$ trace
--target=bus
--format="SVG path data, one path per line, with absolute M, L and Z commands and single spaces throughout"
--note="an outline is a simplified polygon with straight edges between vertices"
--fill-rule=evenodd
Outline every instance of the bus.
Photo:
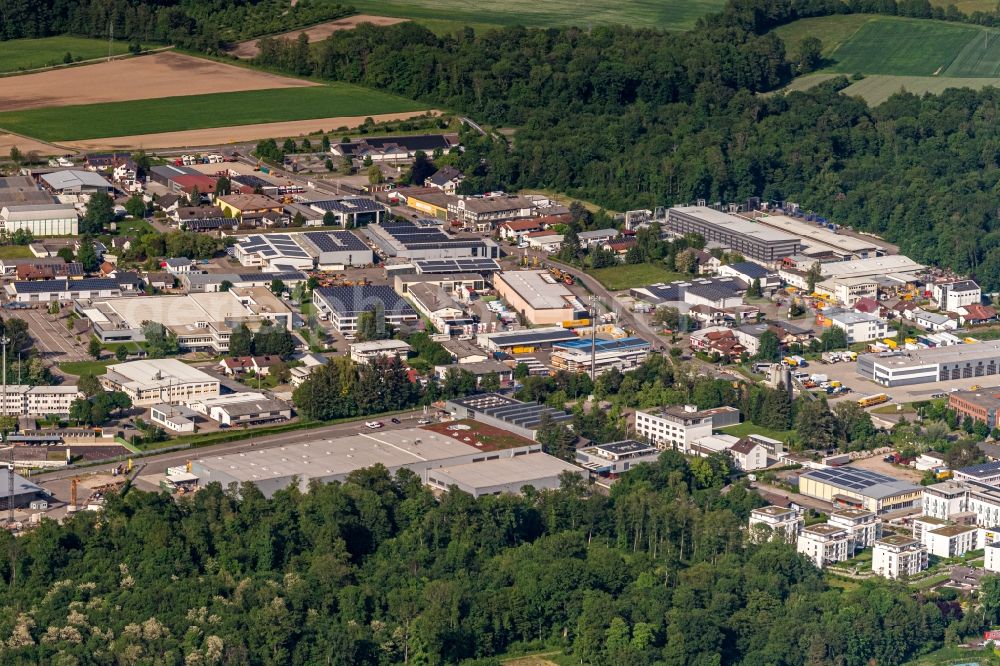
M 890 397 L 884 393 L 880 393 L 860 398 L 857 401 L 858 405 L 863 408 L 878 405 L 886 402 L 890 400 Z

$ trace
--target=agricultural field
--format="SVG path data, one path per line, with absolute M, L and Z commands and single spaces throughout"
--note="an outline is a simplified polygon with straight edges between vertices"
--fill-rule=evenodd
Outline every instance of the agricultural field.
M 774 33 L 778 35 L 785 43 L 787 52 L 794 54 L 800 41 L 806 37 L 815 36 L 822 40 L 824 58 L 828 57 L 839 47 L 850 38 L 864 25 L 873 19 L 873 15 L 867 14 L 847 14 L 801 19 L 774 29 Z
M 844 43 L 832 53 L 832 69 L 844 73 L 884 74 L 910 76 L 961 76 L 948 71 L 969 44 L 977 40 L 981 43 L 985 30 L 976 27 L 932 21 L 889 18 L 876 18 L 865 23 Z M 1000 39 L 996 46 L 1000 63 Z M 988 71 L 977 75 L 989 76 Z
M 286 121 L 295 121 L 336 116 L 365 116 L 386 113 L 415 112 L 427 108 L 421 104 L 380 92 L 348 84 L 336 83 L 322 86 L 234 92 L 37 109 L 0 113 L 0 127 L 22 134 L 50 141 L 67 141 L 129 135 L 139 135 Z
M 853 83 L 842 91 L 844 94 L 863 97 L 872 106 L 880 104 L 897 92 L 904 91 L 920 95 L 927 93 L 938 94 L 949 88 L 969 88 L 977 90 L 987 86 L 1000 87 L 1000 78 L 947 78 L 943 77 L 871 75 Z
M 4 74 L 33 69 L 65 64 L 65 57 L 68 52 L 74 60 L 88 60 L 109 56 L 109 43 L 104 40 L 67 36 L 59 36 L 36 39 L 19 39 L 0 42 L 0 74 Z M 113 44 L 111 50 L 112 55 L 121 55 L 128 52 L 128 44 L 120 41 Z
M 725 0 L 620 0 L 616 3 L 602 0 L 548 0 L 544 2 L 521 0 L 485 4 L 468 0 L 451 1 L 447 0 L 369 0 L 362 5 L 365 13 L 413 19 L 417 21 L 430 20 L 437 22 L 427 26 L 437 31 L 444 31 L 448 27 L 456 28 L 468 23 L 474 24 L 540 26 L 544 27 L 572 25 L 583 27 L 613 24 L 680 30 L 691 28 L 699 17 L 722 9 Z

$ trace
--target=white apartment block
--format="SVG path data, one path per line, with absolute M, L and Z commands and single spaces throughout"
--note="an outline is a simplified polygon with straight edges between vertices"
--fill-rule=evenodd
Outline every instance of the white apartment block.
M 686 453 L 691 452 L 691 445 L 696 441 L 712 434 L 712 416 L 698 411 L 696 407 L 689 405 L 681 407 L 669 407 L 657 412 L 636 411 L 635 424 L 637 434 L 655 445 L 662 450 L 673 449 Z
M 797 539 L 797 551 L 812 561 L 818 568 L 822 568 L 826 565 L 846 560 L 851 553 L 849 548 L 850 534 L 843 528 L 827 524 L 817 524 L 803 528 Z
M 796 540 L 804 525 L 804 517 L 794 509 L 771 505 L 752 510 L 749 522 L 749 528 L 752 542 L 760 540 L 767 531 L 756 526 L 766 526 L 770 531 L 769 540 L 782 540 L 790 542 Z
M 48 386 L 6 385 L 5 400 L 0 397 L 0 409 L 3 415 L 14 416 L 21 416 L 68 415 L 72 401 L 84 396 L 75 385 Z
M 1000 525 L 1000 488 L 975 482 L 963 482 L 953 480 L 923 488 L 923 516 L 920 520 L 928 518 L 944 521 L 957 520 L 964 523 L 970 521 L 981 527 Z M 914 522 L 915 537 L 920 538 L 916 533 L 917 521 Z
M 922 535 L 922 543 L 926 546 L 929 553 L 938 557 L 947 558 L 957 557 L 976 549 L 978 532 L 977 527 L 958 525 L 947 525 L 931 530 L 925 530 Z
M 993 543 L 985 547 L 985 554 L 984 567 L 987 571 L 994 572 L 1000 572 L 1000 543 Z
M 848 533 L 850 538 L 849 550 L 852 552 L 873 546 L 876 541 L 882 536 L 882 521 L 874 512 L 858 509 L 843 509 L 831 513 L 827 524 L 845 529 Z
M 902 535 L 890 535 L 876 541 L 873 548 L 872 570 L 877 574 L 890 579 L 897 579 L 903 577 L 910 577 L 927 568 L 928 564 L 928 548 L 918 540 Z
M 888 323 L 879 317 L 860 312 L 847 311 L 831 315 L 829 318 L 831 325 L 844 330 L 848 343 L 866 342 L 886 337 L 888 333 Z

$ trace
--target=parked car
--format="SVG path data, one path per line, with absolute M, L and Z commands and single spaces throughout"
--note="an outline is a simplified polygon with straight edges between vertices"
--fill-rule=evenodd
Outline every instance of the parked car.
M 383 423 L 379 421 L 370 421 L 365 424 L 369 429 L 377 429 L 383 427 Z
M 397 418 L 394 417 L 390 419 L 392 423 L 396 424 L 400 424 L 400 420 Z

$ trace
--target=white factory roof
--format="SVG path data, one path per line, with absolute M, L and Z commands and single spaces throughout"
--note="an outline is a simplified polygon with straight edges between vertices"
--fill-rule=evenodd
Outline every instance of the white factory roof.
M 883 248 L 878 243 L 871 241 L 837 233 L 817 224 L 784 215 L 772 215 L 762 214 L 756 218 L 758 223 L 801 237 L 807 246 L 826 246 L 840 251 L 852 253 L 868 252 Z
M 582 468 L 541 452 L 522 456 L 436 468 L 432 473 L 436 478 L 447 483 L 452 482 L 469 487 L 480 488 L 509 484 L 525 484 L 543 478 L 557 476 L 565 471 L 581 474 Z
M 460 457 L 480 452 L 478 448 L 456 441 L 450 437 L 420 428 L 408 428 L 334 438 L 319 438 L 292 445 L 200 459 L 196 463 L 205 469 L 213 470 L 241 481 L 259 481 L 267 479 L 297 476 L 304 480 L 348 474 L 380 463 L 391 470 L 409 464 Z
M 926 267 L 903 255 L 890 255 L 874 258 L 837 262 L 821 263 L 820 267 L 822 278 L 833 278 L 875 276 L 882 276 L 894 273 L 904 273 L 923 271 Z
M 4 206 L 0 211 L 0 215 L 8 221 L 48 220 L 54 217 L 77 218 L 76 208 L 71 205 L 54 203 L 52 204 L 33 204 Z
M 533 309 L 560 309 L 571 307 L 570 299 L 574 298 L 573 294 L 560 282 L 555 281 L 546 271 L 539 270 L 535 271 L 506 271 L 499 274 L 495 277 L 501 279 L 506 283 L 526 301 Z
M 830 319 L 838 322 L 846 326 L 870 322 L 878 322 L 882 320 L 879 317 L 866 313 L 854 311 L 843 311 L 829 315 Z
M 108 373 L 114 373 L 131 382 L 145 388 L 166 387 L 172 384 L 198 382 L 219 382 L 214 377 L 194 367 L 175 359 L 148 359 L 116 364 L 112 364 L 107 367 Z
M 128 327 L 139 328 L 145 321 L 157 321 L 168 327 L 191 326 L 201 323 L 226 321 L 226 319 L 247 317 L 256 314 L 239 300 L 237 291 L 197 293 L 185 295 L 135 296 L 95 300 L 91 306 L 83 309 L 84 314 L 94 322 L 109 323 L 108 311 L 121 318 Z M 279 308 L 277 299 L 267 298 L 271 311 L 285 311 L 284 305 Z M 256 297 L 264 292 L 254 290 L 252 295 Z
M 111 184 L 104 178 L 98 174 L 94 172 L 83 170 L 65 170 L 41 175 L 41 179 L 53 189 L 59 190 L 80 187 L 88 187 L 111 188 Z
M 965 361 L 973 361 L 995 359 L 1000 359 L 1000 343 L 990 341 L 973 344 L 951 345 L 903 352 L 898 354 L 878 354 L 873 361 L 879 365 L 896 369 L 905 367 Z
M 672 208 L 679 212 L 696 217 L 716 226 L 722 227 L 734 233 L 755 237 L 765 241 L 777 242 L 786 241 L 797 241 L 801 238 L 796 234 L 791 234 L 733 215 L 722 212 L 706 206 L 680 206 Z
M 400 340 L 388 339 L 390 340 L 378 340 L 355 343 L 350 345 L 351 352 L 364 354 L 369 353 L 377 353 L 385 351 L 407 351 L 411 348 L 409 344 Z

